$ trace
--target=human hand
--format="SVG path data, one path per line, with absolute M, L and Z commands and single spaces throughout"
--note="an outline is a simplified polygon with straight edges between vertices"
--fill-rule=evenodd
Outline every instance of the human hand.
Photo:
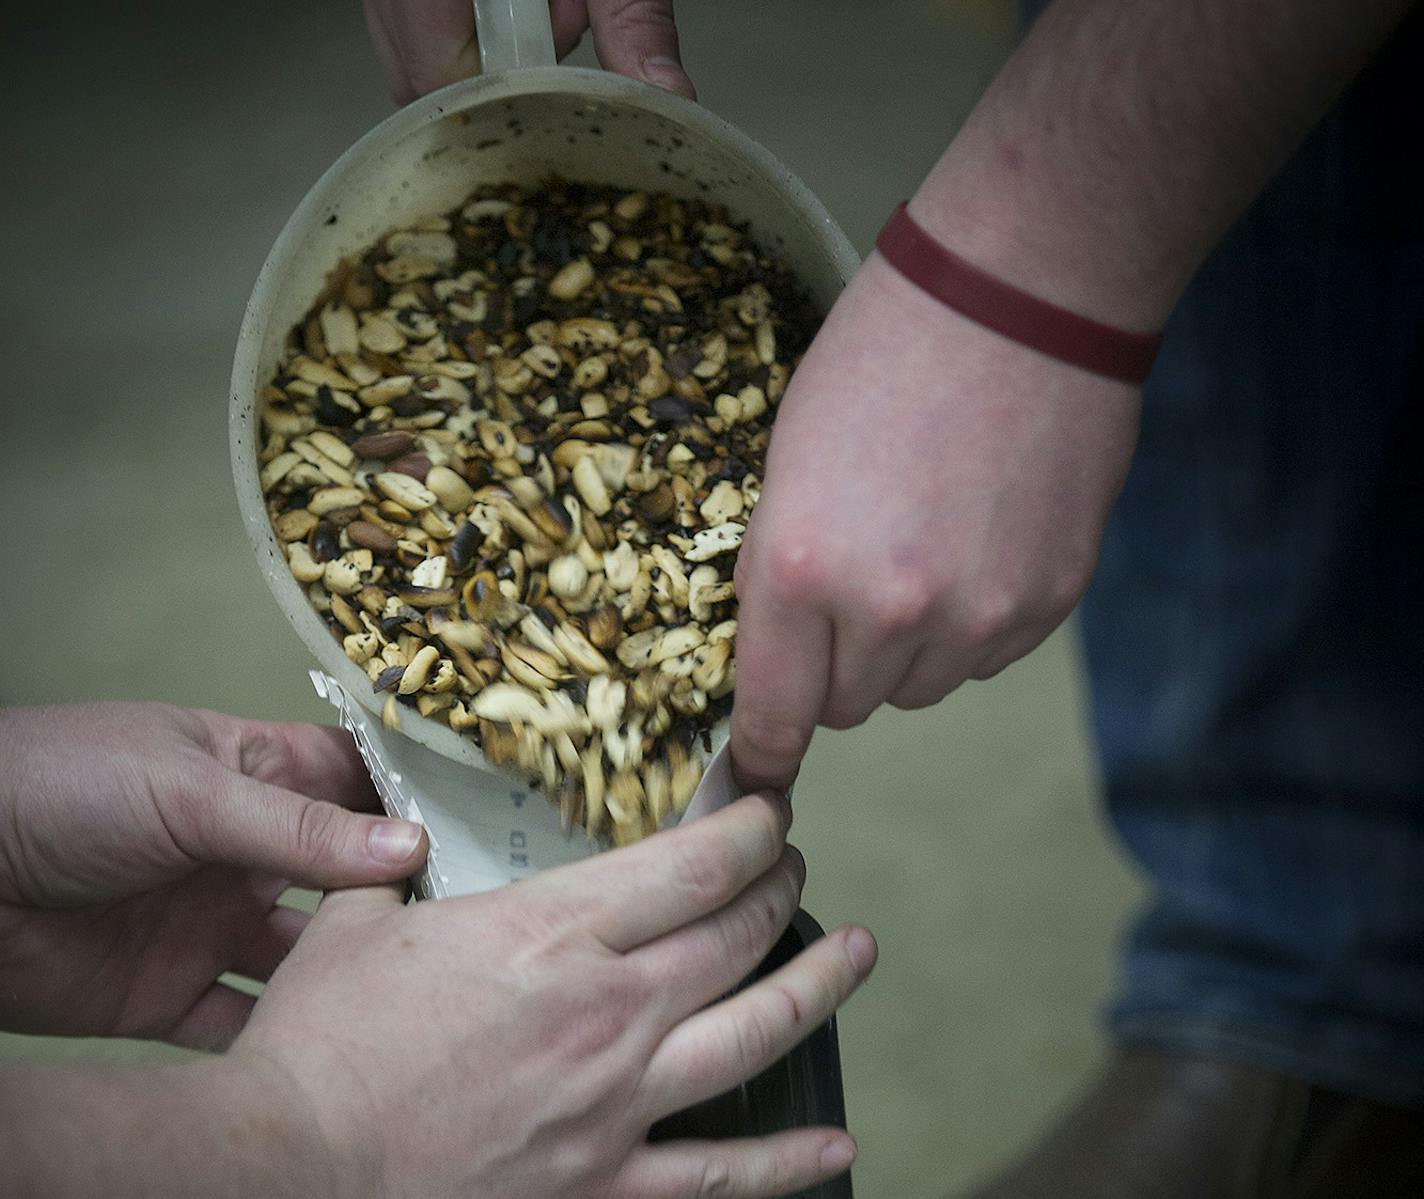
M 874 254 L 848 286 L 798 368 L 778 410 L 763 489 L 737 562 L 737 683 L 730 739 L 739 779 L 745 787 L 786 787 L 794 777 L 817 724 L 841 729 L 861 723 L 883 702 L 907 709 L 932 705 L 967 679 L 986 679 L 1037 646 L 1071 611 L 1093 573 L 1106 514 L 1121 486 L 1136 438 L 1140 391 L 1052 360 L 974 324 L 941 306 Z
M 409 877 L 426 855 L 425 835 L 416 825 L 343 810 L 376 805 L 374 792 L 350 738 L 340 730 L 310 725 L 265 723 L 159 704 L 105 704 L 0 711 L 0 828 L 0 1027 L 19 1032 L 153 1037 L 202 1048 L 222 1048 L 246 1021 L 253 999 L 215 980 L 229 970 L 264 981 L 291 948 L 309 917 L 274 903 L 290 883 L 324 887 L 385 882 Z
M 367 23 L 393 98 L 402 105 L 438 88 L 479 73 L 480 61 L 471 0 L 364 0 Z M 591 30 L 597 55 L 605 69 L 694 98 L 696 93 L 681 64 L 672 0 L 549 0 L 556 55 L 561 59 L 576 47 L 584 32 Z
M 787 803 L 752 795 L 714 814 L 642 842 L 478 896 L 408 906 L 388 887 L 328 894 L 307 933 L 273 977 L 230 1057 L 274 1072 L 273 1095 L 287 1094 L 321 1136 L 336 1193 L 548 1199 L 649 1199 L 697 1194 L 739 1197 L 783 1195 L 842 1173 L 853 1158 L 854 1142 L 840 1129 L 801 1129 L 755 1141 L 645 1143 L 652 1122 L 731 1088 L 768 1066 L 825 1021 L 870 972 L 875 941 L 862 929 L 843 929 L 815 943 L 775 974 L 718 1003 L 770 950 L 796 910 L 804 875 L 802 859 L 783 840 L 791 816 Z

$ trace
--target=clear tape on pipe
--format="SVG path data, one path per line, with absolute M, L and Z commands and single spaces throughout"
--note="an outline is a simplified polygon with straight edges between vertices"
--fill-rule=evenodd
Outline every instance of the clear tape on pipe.
M 388 815 L 421 823 L 429 833 L 430 853 L 413 887 L 421 899 L 437 899 L 489 890 L 545 869 L 583 859 L 598 851 L 580 829 L 562 830 L 557 811 L 538 792 L 517 786 L 509 778 L 449 760 L 384 725 L 355 702 L 334 678 L 314 669 L 309 675 L 318 694 L 337 709 L 341 725 L 351 733 Z M 725 742 L 713 755 L 682 819 L 692 819 L 716 810 L 737 797 Z

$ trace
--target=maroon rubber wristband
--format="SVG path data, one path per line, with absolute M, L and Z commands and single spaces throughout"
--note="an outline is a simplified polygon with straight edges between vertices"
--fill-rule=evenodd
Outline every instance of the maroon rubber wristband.
M 915 222 L 904 203 L 900 204 L 877 238 L 876 247 L 884 258 L 908 280 L 951 309 L 993 331 L 1051 357 L 1113 379 L 1140 385 L 1147 378 L 1162 342 L 1161 335 L 1130 332 L 1092 320 L 1031 295 L 969 263 L 943 246 Z

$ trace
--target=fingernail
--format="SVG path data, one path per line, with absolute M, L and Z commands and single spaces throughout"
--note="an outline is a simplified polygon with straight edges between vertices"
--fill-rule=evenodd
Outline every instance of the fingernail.
M 646 81 L 682 95 L 692 95 L 691 85 L 680 63 L 668 56 L 650 56 L 642 60 L 641 68 L 643 77 Z
M 416 848 L 421 836 L 421 826 L 409 822 L 397 820 L 384 820 L 373 825 L 368 836 L 368 849 L 374 859 L 396 865 L 405 862 Z
M 857 1148 L 853 1140 L 845 1138 L 832 1141 L 824 1147 L 821 1154 L 820 1163 L 822 1169 L 833 1174 L 844 1172 L 853 1162 L 857 1153 Z
M 789 863 L 790 867 L 799 887 L 804 886 L 807 871 L 804 857 L 797 847 L 788 845 L 787 850 L 789 854 Z
M 783 824 L 783 831 L 789 831 L 793 821 L 794 814 L 788 793 L 782 792 L 771 792 L 768 797 L 779 813 Z
M 846 950 L 858 973 L 862 975 L 867 974 L 874 965 L 877 957 L 878 951 L 875 940 L 867 930 L 858 927 L 851 929 L 846 938 Z

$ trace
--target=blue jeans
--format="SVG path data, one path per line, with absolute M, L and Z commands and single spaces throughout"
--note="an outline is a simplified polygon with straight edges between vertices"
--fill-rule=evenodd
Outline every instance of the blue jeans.
M 1203 268 L 1170 322 L 1162 355 L 1146 389 L 1141 447 L 1108 529 L 1100 567 L 1082 609 L 1096 729 L 1112 822 L 1153 883 L 1152 899 L 1126 941 L 1124 978 L 1110 1017 L 1118 1039 L 1229 1056 L 1380 1100 L 1424 1106 L 1424 102 L 1424 12 L 1419 10 Z

